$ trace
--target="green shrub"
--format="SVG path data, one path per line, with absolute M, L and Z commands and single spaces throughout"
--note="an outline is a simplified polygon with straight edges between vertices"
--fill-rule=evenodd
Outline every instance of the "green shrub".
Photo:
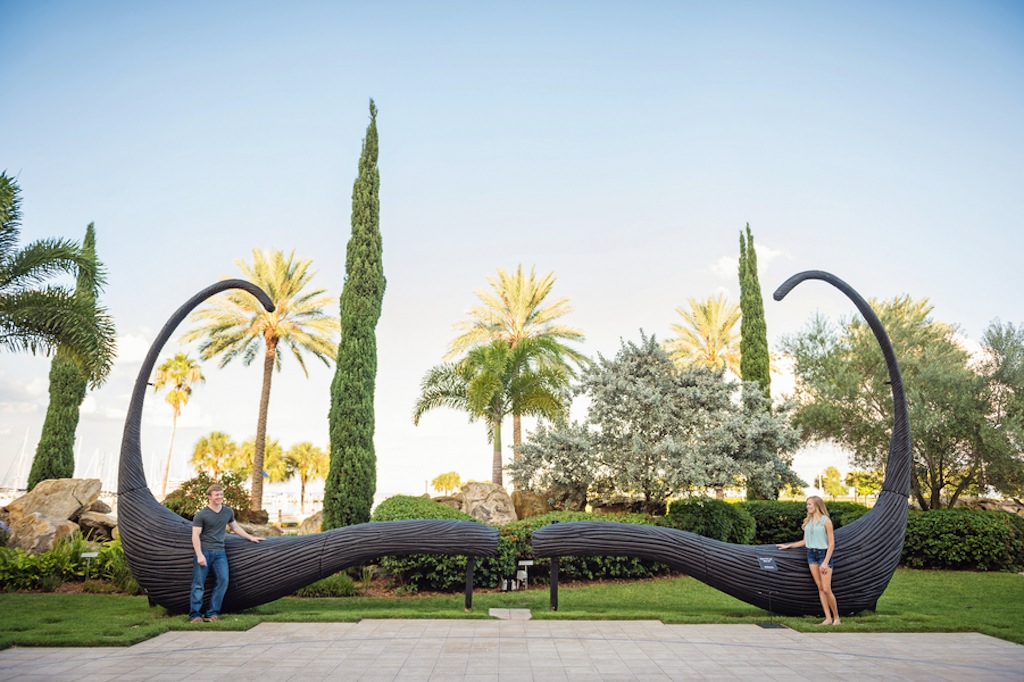
M 0 588 L 8 592 L 23 589 L 31 589 L 37 586 L 39 581 L 39 575 L 36 564 L 23 549 L 5 547 L 0 549 Z
M 413 496 L 397 495 L 385 500 L 378 505 L 372 514 L 371 521 L 384 521 L 430 519 L 447 519 L 477 521 L 474 517 L 468 515 L 458 510 L 423 496 Z
M 554 512 L 507 524 L 499 529 L 498 557 L 479 560 L 474 568 L 474 585 L 484 587 L 498 587 L 502 579 L 514 577 L 521 559 L 532 559 L 532 531 L 556 521 L 606 521 L 651 524 L 650 518 L 640 514 L 607 515 L 597 516 L 581 512 Z M 408 591 L 428 590 L 439 591 L 459 591 L 465 586 L 466 557 L 462 556 L 428 555 L 413 555 L 402 557 L 382 557 L 379 566 L 382 573 L 391 577 Z M 640 578 L 671 572 L 664 564 L 632 558 L 599 556 L 595 557 L 563 557 L 560 561 L 560 577 L 565 580 L 619 578 Z M 372 521 L 383 521 L 437 518 L 476 521 L 473 517 L 424 497 L 396 496 L 382 502 L 373 513 Z M 550 566 L 548 559 L 535 559 L 535 564 L 530 570 L 530 581 L 547 582 Z
M 232 509 L 239 521 L 247 520 L 249 512 L 249 495 L 243 486 L 246 478 L 238 474 L 224 473 L 218 480 L 205 473 L 200 473 L 195 477 L 184 482 L 164 498 L 163 505 L 173 512 L 191 521 L 194 516 L 208 501 L 207 488 L 214 483 L 220 483 L 224 488 L 224 504 Z
M 749 501 L 741 502 L 736 505 L 749 513 L 755 521 L 755 531 L 751 544 L 774 544 L 797 541 L 803 538 L 802 522 L 806 516 L 806 503 L 797 501 Z M 825 502 L 835 529 L 851 523 L 871 510 L 862 504 L 849 502 Z
M 349 597 L 357 595 L 357 589 L 353 580 L 345 571 L 341 571 L 318 581 L 297 591 L 295 596 L 309 598 L 331 598 Z
M 64 582 L 100 578 L 109 580 L 121 591 L 131 594 L 139 594 L 141 590 L 129 569 L 119 540 L 108 542 L 101 548 L 87 541 L 80 534 L 76 533 L 55 544 L 52 551 L 36 555 L 29 555 L 24 550 L 12 548 L 0 548 L 0 589 L 7 591 L 34 589 L 53 591 Z M 91 559 L 83 559 L 81 554 L 98 550 L 98 557 Z
M 868 513 L 871 509 L 863 505 L 852 503 L 837 503 L 848 507 L 833 512 L 830 506 L 830 511 L 835 515 L 837 520 L 835 521 L 836 527 L 840 527 L 849 525 L 862 517 Z
M 30 555 L 22 549 L 4 547 L 0 549 L 0 589 L 11 591 L 26 589 L 42 589 L 46 591 L 52 591 L 64 581 L 83 579 L 86 577 L 87 561 L 81 557 L 82 552 L 92 551 L 96 548 L 77 532 L 57 542 L 52 550 L 38 555 Z
M 495 579 L 514 576 L 520 559 L 533 559 L 536 563 L 529 569 L 530 581 L 540 584 L 548 583 L 550 572 L 550 559 L 533 557 L 532 548 L 532 532 L 555 522 L 565 523 L 580 521 L 612 522 L 643 525 L 652 525 L 652 519 L 644 514 L 632 513 L 595 515 L 590 512 L 555 512 L 510 523 L 499 529 L 499 555 L 494 564 Z M 616 579 L 638 579 L 671 573 L 672 569 L 664 564 L 650 560 L 620 556 L 564 556 L 559 559 L 559 576 L 562 581 Z
M 993 570 L 1019 570 L 1024 564 L 1024 518 L 1004 512 L 963 509 L 958 508 L 926 511 L 910 511 L 902 558 L 903 565 L 913 568 L 951 569 L 988 571 Z
M 131 571 L 124 554 L 120 539 L 115 539 L 104 544 L 93 564 L 99 577 L 109 580 L 122 592 L 132 595 L 140 594 L 142 590 Z
M 745 509 L 718 499 L 697 497 L 673 501 L 667 514 L 658 521 L 658 525 L 691 532 L 709 538 L 737 544 L 748 544 L 755 536 L 755 520 Z
M 801 539 L 803 535 L 801 525 L 806 515 L 806 506 L 804 502 L 792 501 L 747 501 L 738 503 L 755 521 L 755 532 L 751 544 L 774 544 L 790 542 Z
M 461 590 L 465 583 L 466 557 L 450 555 L 381 556 L 379 563 L 381 571 L 409 591 L 414 592 L 419 590 L 454 591 Z M 371 518 L 372 522 L 426 519 L 449 519 L 479 522 L 474 517 L 425 497 L 419 497 L 399 495 L 386 499 L 375 509 Z M 474 581 L 476 585 L 490 586 L 488 578 L 475 571 Z
M 826 503 L 830 517 L 836 529 L 856 521 L 871 510 L 863 504 L 852 502 L 834 501 Z

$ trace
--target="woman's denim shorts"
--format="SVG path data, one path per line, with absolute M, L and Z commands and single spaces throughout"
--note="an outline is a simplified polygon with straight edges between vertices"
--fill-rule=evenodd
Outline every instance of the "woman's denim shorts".
M 806 551 L 807 561 L 808 565 L 821 565 L 824 561 L 825 557 L 827 553 L 827 549 L 819 549 L 807 548 Z M 829 560 L 829 568 L 834 568 L 834 554 Z

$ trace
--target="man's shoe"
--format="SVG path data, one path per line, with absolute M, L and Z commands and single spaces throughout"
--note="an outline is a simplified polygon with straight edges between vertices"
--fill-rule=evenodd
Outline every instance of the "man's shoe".
M 215 615 L 208 617 L 204 619 L 206 622 L 218 622 L 219 620 L 219 616 Z
M 189 623 L 193 624 L 202 623 L 203 619 L 199 617 L 194 617 L 189 620 Z

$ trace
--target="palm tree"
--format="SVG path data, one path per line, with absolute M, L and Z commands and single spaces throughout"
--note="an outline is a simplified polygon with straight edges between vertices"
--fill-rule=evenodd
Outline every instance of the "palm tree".
M 72 289 L 45 283 L 53 277 L 69 273 L 98 286 L 103 284 L 103 271 L 98 261 L 71 240 L 46 239 L 33 242 L 18 250 L 17 243 L 20 232 L 20 187 L 4 172 L 0 172 L 0 349 L 48 353 L 60 346 L 79 365 L 93 387 L 100 385 L 109 373 L 115 352 L 115 332 L 112 319 L 88 297 L 76 296 Z
M 329 366 L 336 353 L 335 337 L 340 327 L 338 320 L 323 311 L 332 300 L 322 288 L 311 292 L 303 291 L 316 272 L 310 270 L 312 260 L 296 260 L 293 252 L 286 257 L 281 251 L 273 250 L 266 253 L 254 248 L 252 266 L 239 259 L 235 262 L 246 278 L 264 290 L 276 306 L 273 313 L 266 312 L 252 296 L 238 291 L 224 292 L 208 306 L 193 313 L 192 318 L 199 326 L 183 335 L 183 341 L 202 340 L 199 347 L 201 358 L 208 359 L 221 355 L 220 368 L 239 356 L 247 367 L 263 351 L 263 383 L 258 415 L 250 506 L 254 511 L 262 508 L 262 478 L 268 409 L 273 369 L 281 367 L 282 347 L 287 348 L 308 378 L 303 353 L 309 353 Z
M 302 442 L 292 446 L 285 455 L 289 476 L 298 476 L 300 483 L 300 513 L 304 514 L 304 504 L 306 487 L 309 481 L 324 479 L 327 475 L 329 467 L 329 458 L 326 452 L 309 442 Z
M 290 475 L 282 446 L 277 439 L 266 438 L 264 446 L 264 463 L 260 473 L 262 478 L 267 478 L 269 482 L 281 482 L 287 480 Z M 240 449 L 241 471 L 255 473 L 254 463 L 256 438 L 251 438 L 242 443 Z
M 166 497 L 170 464 L 173 448 L 177 420 L 181 413 L 182 407 L 187 404 L 191 395 L 193 385 L 205 381 L 198 363 L 185 353 L 179 353 L 167 360 L 156 369 L 153 385 L 155 393 L 165 386 L 170 386 L 165 400 L 172 407 L 172 429 L 169 447 L 164 469 L 161 490 L 161 495 Z
M 471 421 L 481 418 L 487 422 L 489 440 L 492 444 L 492 482 L 503 485 L 503 469 L 501 449 L 501 429 L 504 418 L 510 414 L 542 416 L 549 419 L 558 419 L 565 415 L 570 374 L 568 367 L 538 363 L 537 358 L 545 355 L 557 341 L 541 337 L 521 340 L 513 349 L 502 339 L 471 349 L 463 360 L 436 366 L 428 371 L 421 383 L 421 395 L 414 408 L 413 420 L 416 425 L 426 411 L 442 406 L 467 412 Z
M 675 308 L 684 320 L 684 324 L 672 324 L 672 330 L 679 336 L 666 342 L 665 349 L 677 366 L 706 366 L 716 370 L 726 368 L 738 377 L 740 376 L 740 336 L 737 327 L 741 314 L 739 305 L 728 301 L 723 294 L 702 300 L 688 299 L 689 310 Z
M 215 431 L 199 439 L 194 448 L 191 462 L 198 472 L 209 471 L 214 479 L 219 479 L 222 472 L 236 472 L 246 468 L 239 446 L 224 432 Z
M 497 277 L 487 277 L 492 291 L 481 289 L 474 291 L 482 304 L 467 311 L 471 319 L 454 324 L 454 329 L 462 332 L 451 343 L 445 360 L 451 360 L 463 352 L 502 339 L 511 349 L 523 340 L 545 338 L 550 342 L 533 360 L 539 364 L 562 368 L 575 378 L 574 367 L 586 363 L 586 357 L 563 342 L 581 342 L 584 338 L 581 331 L 554 322 L 572 311 L 566 296 L 544 304 L 555 283 L 554 273 L 550 272 L 538 279 L 534 266 L 526 276 L 521 263 L 512 274 L 499 267 Z M 515 457 L 521 441 L 521 413 L 513 410 L 513 449 Z

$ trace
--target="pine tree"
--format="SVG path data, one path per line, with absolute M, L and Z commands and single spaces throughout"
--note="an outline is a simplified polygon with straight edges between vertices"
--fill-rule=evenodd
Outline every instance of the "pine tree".
M 753 236 L 748 222 L 745 232 L 740 234 L 740 252 L 739 269 L 741 320 L 741 360 L 740 364 L 741 376 L 744 381 L 757 381 L 766 397 L 770 399 L 770 375 L 769 354 L 763 300 L 757 272 L 757 259 Z
M 380 315 L 386 283 L 382 262 L 382 243 L 379 225 L 379 205 L 378 138 L 376 123 L 377 107 L 370 99 L 370 121 L 363 143 L 358 172 L 352 191 L 351 236 L 347 246 L 345 282 L 340 299 L 340 311 L 342 334 L 338 349 L 335 376 L 331 385 L 330 430 L 330 466 L 325 485 L 323 529 L 368 522 L 376 485 L 376 459 L 373 440 L 375 422 L 374 399 L 377 359 L 375 328 Z
M 29 476 L 27 488 L 31 490 L 42 480 L 73 477 L 75 468 L 74 451 L 75 434 L 80 417 L 79 408 L 85 396 L 89 378 L 65 346 L 60 346 L 57 351 L 51 364 L 49 379 L 49 402 L 40 439 Z M 94 308 L 100 282 L 91 273 L 82 268 L 77 277 L 75 296 Z M 95 234 L 94 225 L 89 223 L 82 246 L 82 255 L 95 263 Z

